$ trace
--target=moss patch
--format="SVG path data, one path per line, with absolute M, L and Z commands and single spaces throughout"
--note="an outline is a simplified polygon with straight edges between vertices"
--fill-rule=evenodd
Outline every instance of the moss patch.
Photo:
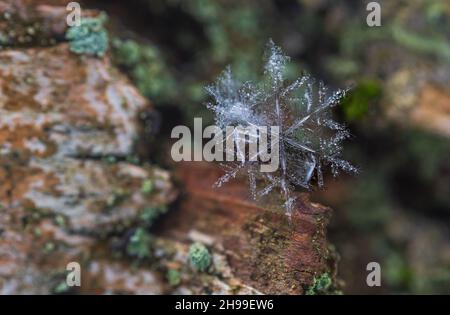
M 313 284 L 310 286 L 306 292 L 306 295 L 329 295 L 342 294 L 342 292 L 336 289 L 333 284 L 333 280 L 330 275 L 329 273 L 324 273 L 319 276 L 314 278 Z
M 197 242 L 197 243 L 192 244 L 189 250 L 189 258 L 190 264 L 195 270 L 203 272 L 207 270 L 207 269 L 210 265 L 212 261 L 212 257 L 209 252 L 207 248 L 202 244 Z
M 133 234 L 130 239 L 126 249 L 128 255 L 136 257 L 140 259 L 144 258 L 148 258 L 150 256 L 150 252 L 151 246 L 153 242 L 153 237 L 143 228 L 137 228 Z
M 179 271 L 175 269 L 169 269 L 167 272 L 166 278 L 171 286 L 176 286 L 180 284 L 181 280 L 181 276 Z
M 108 48 L 108 34 L 103 25 L 106 20 L 106 14 L 102 14 L 96 18 L 83 18 L 80 25 L 71 27 L 66 31 L 66 39 L 70 41 L 70 50 L 77 54 L 81 54 L 92 55 L 100 57 L 104 55 Z
M 370 104 L 377 99 L 381 94 L 381 88 L 377 81 L 371 80 L 361 80 L 358 84 L 349 94 L 347 98 L 343 101 L 342 106 L 345 117 L 347 121 L 352 121 L 357 120 L 363 118 L 368 113 Z

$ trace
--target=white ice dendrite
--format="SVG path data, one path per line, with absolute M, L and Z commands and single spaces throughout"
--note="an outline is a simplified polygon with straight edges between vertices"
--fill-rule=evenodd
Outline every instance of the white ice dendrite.
M 332 120 L 331 109 L 339 103 L 348 90 L 340 90 L 330 93 L 321 81 L 317 83 L 310 76 L 305 75 L 290 83 L 286 83 L 284 78 L 285 68 L 289 58 L 283 54 L 280 48 L 270 41 L 266 52 L 263 83 L 259 84 L 248 82 L 241 84 L 233 78 L 230 68 L 226 69 L 213 85 L 206 87 L 214 101 L 206 106 L 214 111 L 216 123 L 223 131 L 229 126 L 279 126 L 279 169 L 272 173 L 261 173 L 258 167 L 261 161 L 253 161 L 249 158 L 223 164 L 227 171 L 225 175 L 217 181 L 217 185 L 221 185 L 237 175 L 241 170 L 247 172 L 253 198 L 259 198 L 275 190 L 281 193 L 287 215 L 290 215 L 295 207 L 295 197 L 293 192 L 298 186 L 309 190 L 315 185 L 323 188 L 323 169 L 329 166 L 334 177 L 341 171 L 356 173 L 357 169 L 346 161 L 341 159 L 342 141 L 350 136 L 345 126 Z M 233 140 L 250 142 L 257 141 L 255 137 Z M 238 156 L 243 152 L 226 152 Z M 232 137 L 240 136 L 233 133 Z

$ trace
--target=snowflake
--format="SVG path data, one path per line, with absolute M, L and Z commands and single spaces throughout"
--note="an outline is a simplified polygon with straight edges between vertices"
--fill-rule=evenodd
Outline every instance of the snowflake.
M 295 206 L 295 188 L 303 188 L 309 190 L 316 186 L 323 187 L 323 171 L 327 166 L 335 177 L 342 171 L 355 174 L 358 170 L 340 157 L 342 150 L 342 141 L 351 136 L 345 126 L 334 121 L 331 117 L 332 108 L 341 102 L 348 90 L 340 90 L 330 93 L 322 82 L 317 82 L 307 74 L 288 84 L 284 77 L 286 66 L 290 59 L 270 40 L 265 56 L 264 77 L 261 83 L 246 82 L 242 84 L 235 80 L 229 66 L 213 85 L 207 87 L 207 91 L 214 100 L 206 106 L 214 112 L 216 125 L 225 133 L 227 126 L 240 126 L 244 127 L 255 126 L 278 126 L 278 137 L 271 139 L 272 144 L 278 141 L 279 153 L 279 168 L 273 172 L 261 172 L 260 167 L 263 162 L 259 159 L 253 159 L 237 148 L 233 148 L 233 152 L 225 152 L 238 157 L 237 162 L 222 162 L 227 172 L 217 181 L 216 186 L 221 186 L 242 171 L 247 171 L 252 196 L 257 199 L 276 191 L 280 193 L 286 214 L 290 216 Z M 260 141 L 261 133 L 244 137 L 239 133 L 233 132 L 225 137 L 227 141 L 231 138 L 237 143 L 242 140 L 248 145 Z

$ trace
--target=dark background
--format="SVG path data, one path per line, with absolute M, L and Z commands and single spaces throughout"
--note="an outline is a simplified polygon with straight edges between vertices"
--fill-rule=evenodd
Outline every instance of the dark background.
M 160 113 L 158 133 L 153 136 L 160 150 L 147 153 L 155 162 L 170 167 L 166 160 L 169 135 L 172 127 L 181 123 L 189 125 L 199 116 L 211 121 L 211 115 L 203 105 L 207 100 L 204 89 L 229 63 L 240 79 L 252 79 L 260 72 L 261 58 L 266 43 L 271 37 L 293 60 L 288 76 L 294 78 L 303 71 L 311 73 L 334 88 L 342 88 L 352 84 L 355 88 L 335 113 L 338 120 L 348 125 L 354 137 L 346 143 L 346 158 L 360 168 L 361 174 L 355 177 L 327 178 L 325 190 L 313 192 L 313 199 L 331 207 L 335 210 L 328 236 L 340 254 L 339 273 L 346 293 L 450 293 L 450 242 L 449 238 L 450 212 L 449 170 L 450 136 L 450 2 L 435 0 L 381 1 L 382 15 L 380 27 L 368 27 L 366 23 L 366 1 L 296 0 L 283 1 L 265 0 L 234 1 L 230 0 L 209 1 L 205 0 L 109 0 L 105 1 L 85 1 L 82 6 L 105 10 L 108 14 L 113 36 L 111 40 L 115 62 L 124 70 L 144 95 L 150 99 Z M 383 280 L 381 288 L 368 288 L 365 282 L 367 262 L 380 262 Z

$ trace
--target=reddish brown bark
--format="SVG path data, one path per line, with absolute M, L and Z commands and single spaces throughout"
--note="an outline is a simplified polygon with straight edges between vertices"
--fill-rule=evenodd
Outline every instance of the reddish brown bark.
M 218 189 L 213 189 L 213 184 L 221 174 L 221 170 L 210 164 L 193 162 L 182 165 L 178 170 L 179 178 L 187 190 L 177 210 L 173 210 L 160 227 L 163 235 L 168 238 L 186 242 L 194 231 L 211 238 L 211 248 L 225 254 L 233 275 L 247 285 L 263 293 L 278 294 L 302 294 L 312 283 L 314 277 L 326 272 L 335 275 L 335 254 L 330 250 L 326 237 L 326 228 L 331 212 L 329 208 L 309 202 L 307 194 L 299 194 L 298 207 L 291 220 L 281 211 L 268 210 L 248 198 L 248 188 L 242 180 L 235 180 Z

